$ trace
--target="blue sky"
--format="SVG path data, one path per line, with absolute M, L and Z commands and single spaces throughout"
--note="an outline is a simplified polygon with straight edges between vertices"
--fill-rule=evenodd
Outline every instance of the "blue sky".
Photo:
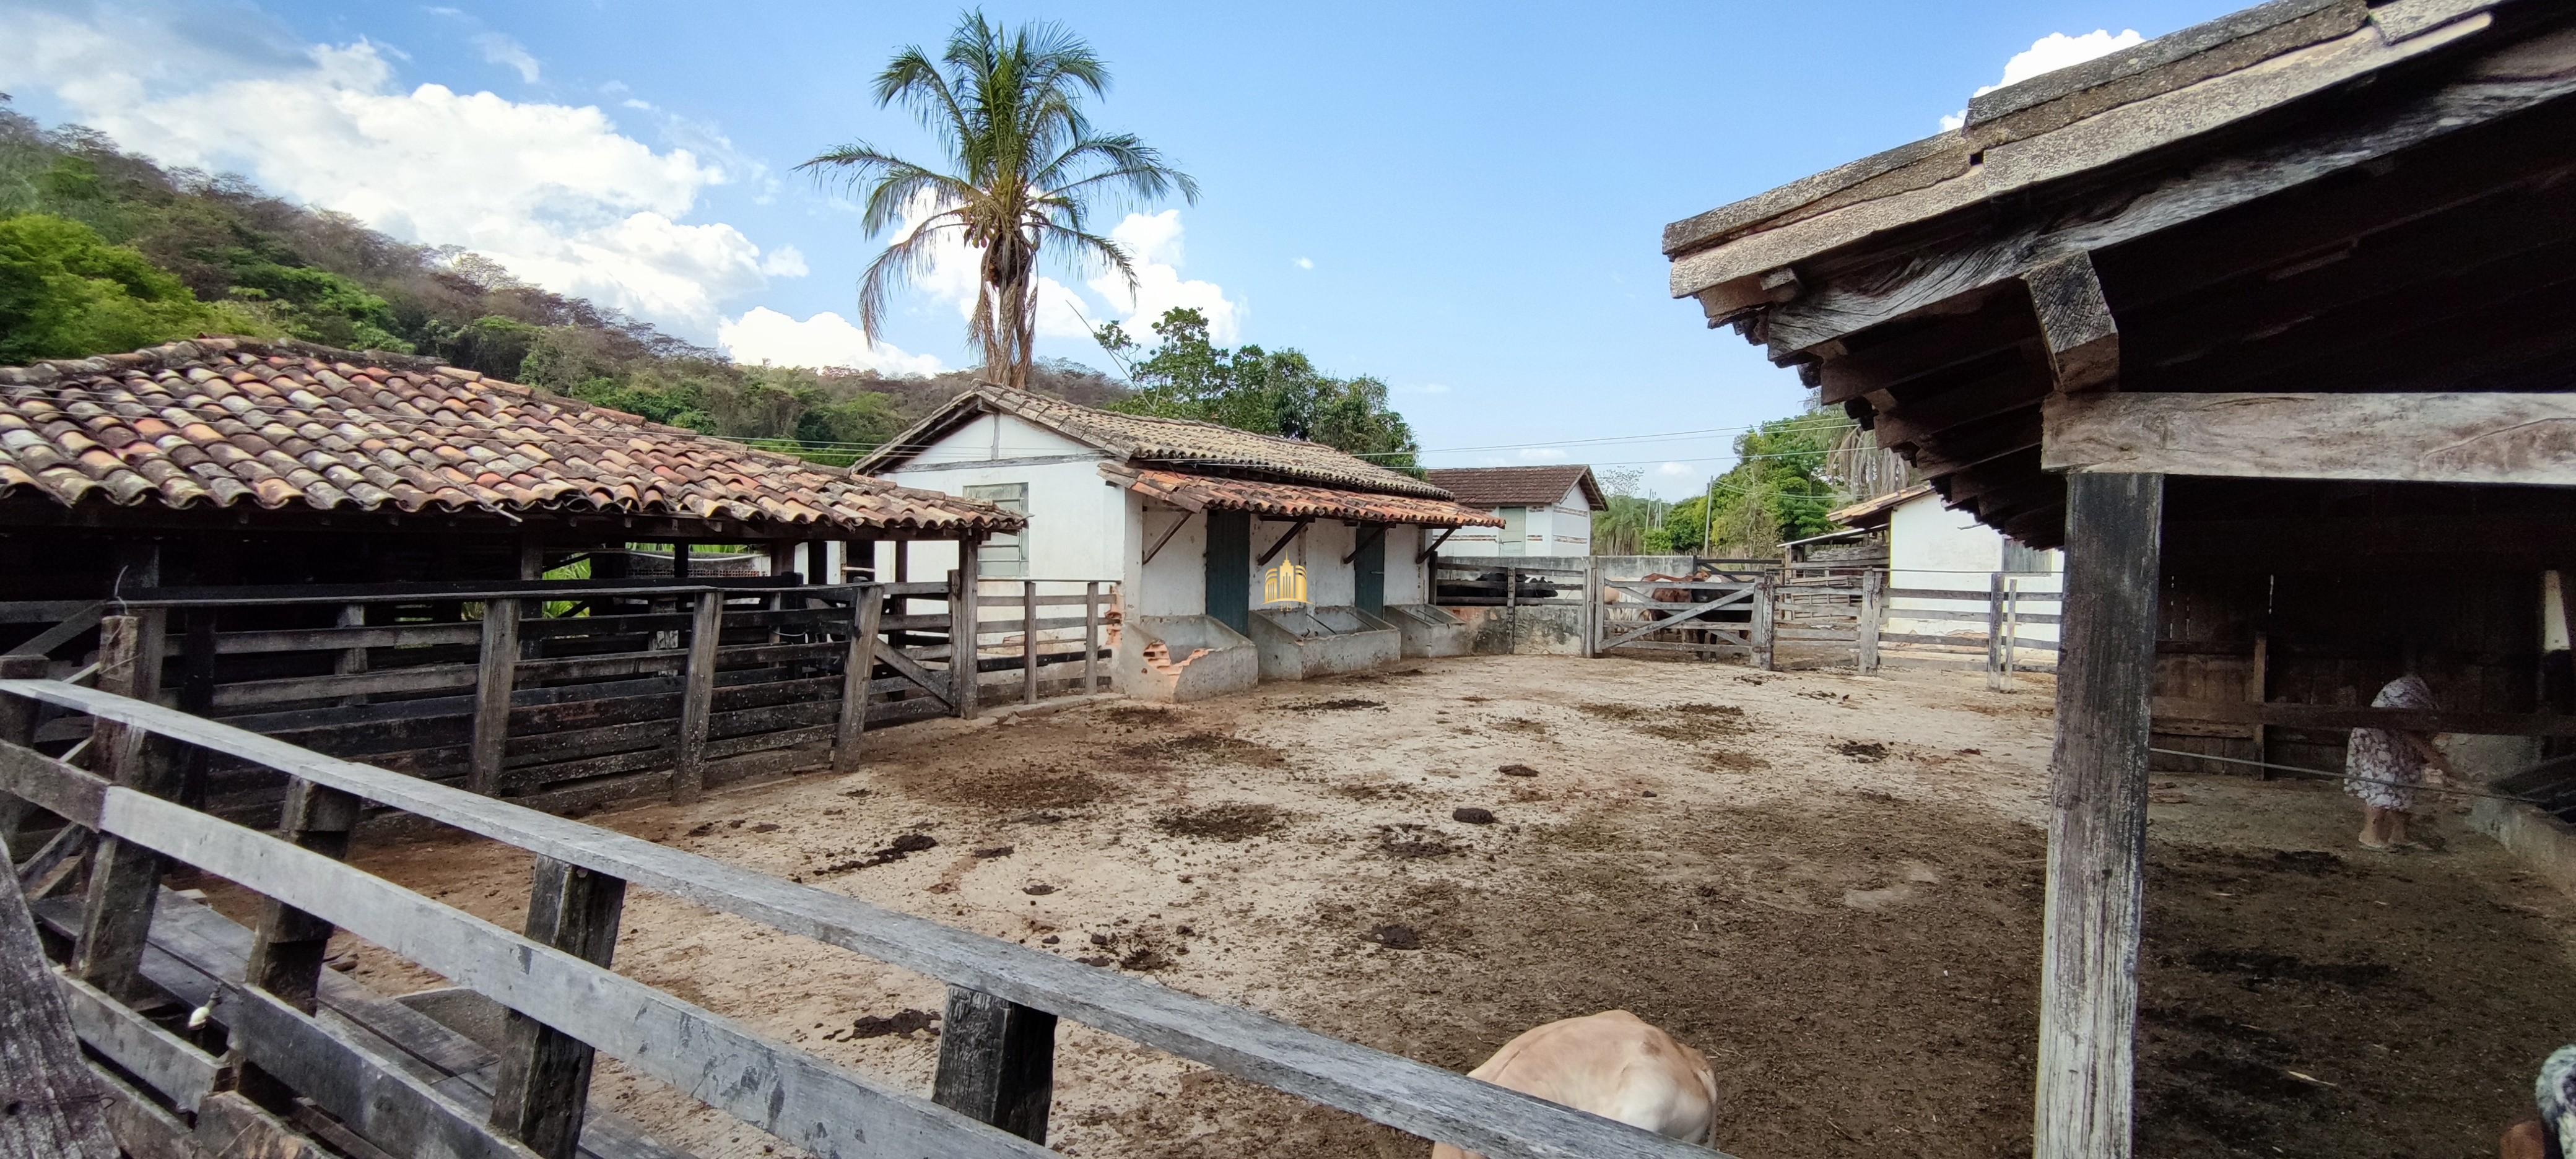
M 1146 257 L 1147 292 L 1134 299 L 1080 271 L 1051 271 L 1091 322 L 1181 302 L 1215 309 L 1237 341 L 1301 348 L 1329 371 L 1382 377 L 1439 466 L 1562 461 L 1636 465 L 1656 492 L 1684 496 L 1726 463 L 1728 435 L 1552 446 L 1560 441 L 1733 428 L 1795 411 L 1803 392 L 1732 333 L 1705 331 L 1693 305 L 1668 299 L 1657 234 L 1664 223 L 1923 135 L 2050 34 L 2165 33 L 2228 11 L 2226 2 L 2031 0 L 1970 5 L 1733 3 L 1524 6 L 1418 5 L 988 4 L 991 17 L 1063 21 L 1110 58 L 1117 81 L 1096 122 L 1141 134 L 1201 181 L 1200 204 L 1150 206 L 1119 235 Z M 902 113 L 873 106 L 868 82 L 898 45 L 940 43 L 959 13 L 949 5 L 553 3 L 411 5 L 301 2 L 100 5 L 0 0 L 0 20 L 25 46 L 0 55 L 0 88 L 40 120 L 83 120 L 169 162 L 239 170 L 301 202 L 350 212 L 407 240 L 478 248 L 539 283 L 608 300 L 700 342 L 730 341 L 742 354 L 915 369 L 966 364 L 959 281 L 936 279 L 898 304 L 875 351 L 819 315 L 853 319 L 857 273 L 877 249 L 847 205 L 790 169 L 799 160 L 848 139 L 927 156 L 933 142 Z M 1110 365 L 1062 314 L 1040 352 Z M 2023 64 L 2082 56 L 2061 41 Z

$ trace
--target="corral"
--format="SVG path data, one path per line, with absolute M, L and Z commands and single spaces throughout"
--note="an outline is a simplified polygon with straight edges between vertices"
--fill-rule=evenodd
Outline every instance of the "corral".
M 590 819 L 611 829 L 1278 1016 L 1325 1033 L 1461 1071 L 1529 1024 L 1625 1006 L 1708 1051 L 1721 1076 L 1723 1149 L 1748 1156 L 2027 1154 L 2051 694 L 2041 677 L 1995 693 L 1973 672 L 1766 673 L 1737 666 L 1543 656 L 1442 659 L 1193 705 L 1106 704 L 1004 719 L 926 721 L 880 734 L 858 774 L 772 782 Z M 2140 1082 L 2142 1151 L 2159 1155 L 2477 1155 L 2526 1093 L 2528 1066 L 2576 1012 L 2561 933 L 2576 909 L 2450 815 L 2445 851 L 2371 859 L 2349 850 L 2351 803 L 2331 786 L 2178 775 L 2158 780 L 2151 816 Z M 614 961 L 619 972 L 901 1088 L 929 1089 L 940 982 L 638 889 L 630 894 Z M 1058 1044 L 1051 1146 L 1077 1156 L 1418 1156 L 1422 1142 L 1068 1023 Z M 526 903 L 529 857 L 498 844 L 361 844 L 357 865 L 513 929 Z M 596 1097 L 664 1142 L 716 1159 L 795 1152 L 603 1059 Z M 333 957 L 356 980 L 395 994 L 444 984 L 343 934 Z M 255 907 L 208 879 L 210 900 L 242 921 Z

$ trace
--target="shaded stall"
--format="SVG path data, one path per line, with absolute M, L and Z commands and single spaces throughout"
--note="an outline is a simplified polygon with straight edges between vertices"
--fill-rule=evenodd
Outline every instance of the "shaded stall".
M 1758 344 L 1905 459 L 1945 501 L 2031 548 L 2066 548 L 2038 1069 L 2036 1152 L 2042 1159 L 2128 1155 L 2149 748 L 2333 768 L 2348 728 L 2374 726 L 2507 736 L 2500 752 L 2571 731 L 2543 691 L 2543 594 L 2576 551 L 2576 281 L 2575 40 L 2564 5 L 2437 0 L 2281 0 L 1975 98 L 1962 127 L 1676 223 L 1663 235 L 1675 293 Z M 2444 711 L 2366 709 L 2381 684 L 2412 670 L 2431 683 Z

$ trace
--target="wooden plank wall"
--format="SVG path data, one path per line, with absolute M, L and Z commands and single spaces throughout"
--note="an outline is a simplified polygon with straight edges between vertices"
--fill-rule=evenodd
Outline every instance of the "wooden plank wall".
M 366 602 L 330 601 L 171 609 L 163 685 L 167 702 L 319 752 L 357 759 L 429 780 L 466 786 L 472 769 L 479 690 L 507 677 L 507 725 L 491 787 L 495 794 L 556 811 L 667 791 L 677 753 L 695 592 L 523 600 L 517 631 L 487 634 L 491 605 L 476 601 Z M 724 596 L 703 753 L 710 784 L 826 764 L 838 729 L 852 622 L 851 588 L 728 593 Z M 879 619 L 887 639 L 922 671 L 944 671 L 948 617 L 944 584 L 906 584 Z M 217 758 L 192 787 L 211 813 L 253 824 L 272 824 L 286 788 L 283 776 L 249 763 Z M 865 727 L 875 729 L 948 714 L 950 705 L 881 661 L 871 673 Z M 482 663 L 489 639 L 516 654 L 497 669 Z

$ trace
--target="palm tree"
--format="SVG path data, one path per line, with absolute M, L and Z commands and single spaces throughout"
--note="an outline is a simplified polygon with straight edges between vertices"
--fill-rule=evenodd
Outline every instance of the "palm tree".
M 1095 199 L 1118 196 L 1137 203 L 1163 197 L 1174 189 L 1195 203 L 1197 184 L 1132 134 L 1097 134 L 1080 108 L 1084 94 L 1104 96 L 1109 79 L 1106 64 L 1086 43 L 1058 24 L 1036 23 L 1009 30 L 972 11 L 962 16 L 938 64 L 916 45 L 899 52 L 875 82 L 879 108 L 901 103 L 938 134 L 946 152 L 945 171 L 907 161 L 862 142 L 834 148 L 797 167 L 844 181 L 864 197 L 863 227 L 872 238 L 913 215 L 926 213 L 914 228 L 895 238 L 865 271 L 858 290 L 862 330 L 874 342 L 888 296 L 929 265 L 935 239 L 953 234 L 981 253 L 979 290 L 968 337 L 981 346 L 987 377 L 1024 388 L 1033 360 L 1038 257 L 1052 243 L 1061 243 L 1077 264 L 1107 265 L 1136 285 L 1128 254 L 1112 240 L 1088 231 L 1086 214 Z

